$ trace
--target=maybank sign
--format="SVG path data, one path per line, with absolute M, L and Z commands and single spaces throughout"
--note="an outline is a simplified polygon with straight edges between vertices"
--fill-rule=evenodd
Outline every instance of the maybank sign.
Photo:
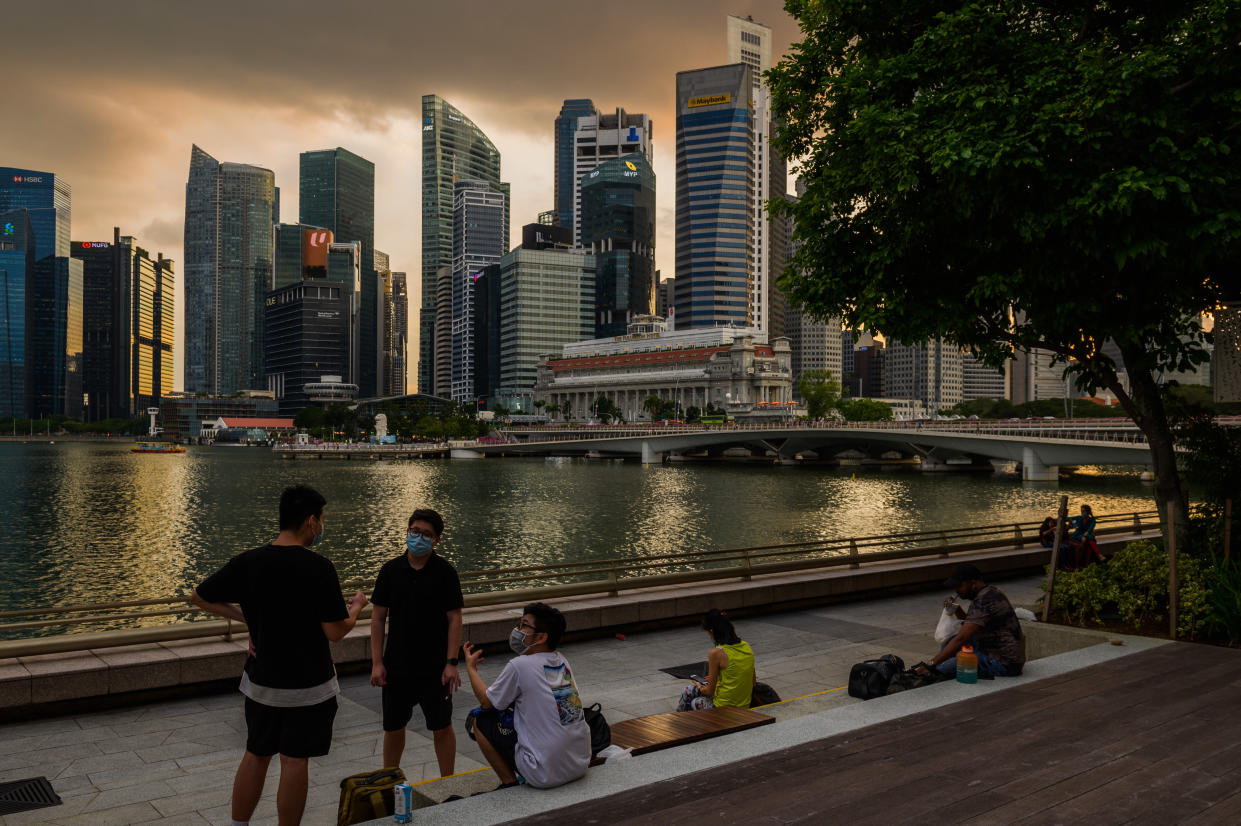
M 692 108 L 723 104 L 731 102 L 731 93 L 724 94 L 705 96 L 689 98 L 687 104 L 688 108 Z

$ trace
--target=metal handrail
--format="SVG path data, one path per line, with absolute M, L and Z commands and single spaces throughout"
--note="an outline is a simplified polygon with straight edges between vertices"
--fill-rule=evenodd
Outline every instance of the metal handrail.
M 1038 542 L 1038 523 L 1001 524 L 727 549 L 699 550 L 642 557 L 539 564 L 514 568 L 467 571 L 460 574 L 467 607 L 475 607 L 556 597 L 610 594 L 625 590 L 736 578 L 748 580 L 756 575 L 837 567 L 857 567 L 868 563 L 925 557 L 944 558 L 956 553 L 992 549 L 1020 549 Z M 161 598 L 0 611 L 0 633 L 206 613 L 189 604 L 185 595 Z M 229 634 L 245 625 L 211 619 L 93 632 L 70 633 L 0 642 L 0 658 Z M 1095 535 L 1138 533 L 1158 524 L 1156 510 L 1097 516 Z M 373 587 L 373 579 L 343 582 L 345 592 Z M 100 612 L 148 606 L 179 606 L 156 611 Z

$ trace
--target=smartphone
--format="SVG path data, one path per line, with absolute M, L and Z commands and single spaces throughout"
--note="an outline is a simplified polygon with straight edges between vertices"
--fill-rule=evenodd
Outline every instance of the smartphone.
M 695 674 L 691 674 L 690 677 L 691 681 L 704 684 L 706 683 L 706 680 L 700 676 Z

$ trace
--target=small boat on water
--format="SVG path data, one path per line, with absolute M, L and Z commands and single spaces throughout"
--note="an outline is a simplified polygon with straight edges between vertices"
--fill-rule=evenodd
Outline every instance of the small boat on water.
M 136 453 L 186 453 L 184 446 L 169 442 L 139 441 L 131 448 L 131 452 Z

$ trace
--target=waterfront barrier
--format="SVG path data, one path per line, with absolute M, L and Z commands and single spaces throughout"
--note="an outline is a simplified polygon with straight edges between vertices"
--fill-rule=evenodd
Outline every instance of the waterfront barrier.
M 994 551 L 1039 550 L 1038 523 L 1011 523 L 739 548 L 710 550 L 459 572 L 467 608 L 571 597 L 618 596 L 622 591 L 703 584 L 725 580 L 751 581 L 755 576 L 861 568 L 882 563 L 946 560 L 954 555 Z M 217 637 L 229 640 L 246 631 L 243 623 L 217 619 L 188 604 L 186 594 L 151 599 L 0 611 L 0 659 Z M 1151 511 L 1098 515 L 1095 534 L 1101 538 L 1138 535 L 1158 529 L 1157 512 Z M 346 595 L 359 588 L 369 592 L 374 579 L 343 582 Z

